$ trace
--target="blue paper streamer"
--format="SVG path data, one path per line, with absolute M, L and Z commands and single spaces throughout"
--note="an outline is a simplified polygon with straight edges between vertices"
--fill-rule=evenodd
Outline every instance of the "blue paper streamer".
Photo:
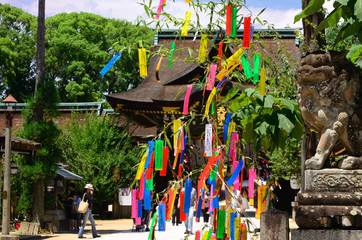
M 201 210 L 202 206 L 204 193 L 205 189 L 202 189 L 199 197 L 197 210 L 196 214 L 196 218 L 200 218 L 201 214 Z
M 217 194 L 214 199 L 213 197 L 212 204 L 214 209 L 218 209 L 219 207 L 219 198 Z
M 148 155 L 145 165 L 146 170 L 149 166 L 153 151 L 155 143 L 154 141 L 148 141 L 149 147 Z
M 227 113 L 225 120 L 224 129 L 224 140 L 227 141 L 228 139 L 228 126 L 230 122 L 231 118 L 232 113 L 231 115 L 231 113 Z
M 228 78 L 228 76 L 227 76 L 222 79 L 223 80 L 218 83 L 216 88 L 218 89 L 222 87 L 221 86 Z
M 161 231 L 165 231 L 166 227 L 166 218 L 165 220 L 166 216 L 165 203 L 159 203 L 158 208 L 158 230 Z
M 229 180 L 227 181 L 227 185 L 231 186 L 234 182 L 241 171 L 243 167 L 244 163 L 243 159 L 240 159 L 240 160 L 237 166 Z
M 182 150 L 179 164 L 182 164 L 184 159 L 185 149 L 184 147 L 184 150 Z M 187 138 L 187 136 L 185 136 L 184 139 L 184 146 L 186 146 Z
M 144 194 L 144 209 L 147 210 L 152 210 L 151 192 L 151 191 L 145 189 Z
M 142 200 L 138 200 L 138 210 L 137 208 L 138 212 L 138 217 L 141 218 L 142 218 Z
M 117 61 L 121 58 L 122 54 L 118 52 L 119 53 L 116 53 L 113 57 L 100 72 L 100 73 L 103 77 Z
M 185 187 L 184 204 L 184 213 L 189 214 L 190 204 L 191 198 L 191 194 L 192 188 L 191 179 L 186 179 L 185 183 Z
M 231 214 L 230 212 L 230 239 L 233 240 L 235 239 L 235 221 L 236 213 L 232 212 Z

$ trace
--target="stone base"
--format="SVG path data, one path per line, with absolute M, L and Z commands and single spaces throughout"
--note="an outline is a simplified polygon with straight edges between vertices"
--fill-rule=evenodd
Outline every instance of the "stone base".
M 319 239 L 338 240 L 342 240 L 346 239 L 351 240 L 361 240 L 362 238 L 362 230 L 354 230 L 332 229 L 321 230 L 309 229 L 292 229 L 291 232 L 291 239 L 294 240 Z
M 0 235 L 0 240 L 19 240 L 19 235 Z

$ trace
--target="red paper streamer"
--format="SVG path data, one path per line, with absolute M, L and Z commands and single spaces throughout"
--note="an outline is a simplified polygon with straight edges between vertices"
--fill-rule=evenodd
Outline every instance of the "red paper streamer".
M 168 153 L 169 149 L 168 147 L 164 147 L 163 150 L 163 167 L 161 171 L 160 172 L 160 176 L 166 176 L 167 172 L 167 167 L 168 157 Z
M 179 199 L 180 203 L 180 221 L 182 222 L 186 221 L 186 212 L 185 214 L 183 210 L 184 200 L 184 191 L 180 191 L 180 201 Z
M 172 206 L 172 202 L 174 197 L 175 192 L 174 194 L 174 190 L 172 187 L 169 191 L 168 198 L 167 206 L 169 207 L 167 209 L 166 220 L 171 220 L 171 216 L 170 211 Z
M 219 42 L 218 57 L 218 68 L 221 72 L 222 68 L 222 58 L 223 46 L 223 42 L 221 42 L 223 41 Z
M 182 164 L 179 164 L 178 174 L 178 178 L 182 177 L 181 176 L 182 168 Z
M 243 47 L 246 48 L 250 48 L 250 28 L 251 18 L 249 17 L 245 17 L 244 20 L 244 25 L 243 42 Z
M 230 5 L 226 5 L 226 35 L 231 35 L 231 31 L 232 19 L 232 6 Z
M 154 164 L 154 157 L 155 155 L 153 151 L 151 158 L 149 168 L 147 170 L 146 180 L 150 180 L 152 179 Z

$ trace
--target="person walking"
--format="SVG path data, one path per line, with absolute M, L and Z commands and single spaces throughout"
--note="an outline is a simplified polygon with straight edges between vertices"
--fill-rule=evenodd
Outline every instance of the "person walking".
M 196 199 L 197 197 L 197 193 L 195 187 L 194 189 L 194 184 L 192 184 L 191 196 L 190 205 L 189 213 L 186 216 L 185 226 L 186 228 L 185 234 L 193 234 L 192 230 L 193 228 L 193 221 L 195 206 Z
M 86 184 L 85 186 L 84 201 L 88 201 L 89 206 L 88 207 L 87 211 L 83 214 L 83 221 L 82 225 L 79 230 L 78 234 L 78 238 L 87 238 L 83 236 L 84 230 L 85 227 L 88 219 L 89 219 L 91 223 L 92 231 L 93 238 L 99 237 L 101 236 L 97 234 L 96 227 L 92 212 L 93 204 L 93 191 L 94 189 L 92 184 Z

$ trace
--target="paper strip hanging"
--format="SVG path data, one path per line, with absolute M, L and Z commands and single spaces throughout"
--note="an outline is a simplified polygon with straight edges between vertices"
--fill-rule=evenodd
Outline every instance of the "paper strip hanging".
M 255 216 L 256 219 L 260 219 L 260 214 L 264 212 L 265 211 L 266 195 L 266 186 L 258 186 L 257 191 L 258 197 L 258 201 L 257 205 L 258 209 L 256 210 L 258 210 Z
M 238 177 L 242 174 L 239 174 L 234 182 L 233 187 L 234 190 L 236 190 L 240 188 L 240 178 Z M 233 170 L 235 173 L 235 169 L 236 170 L 239 163 L 239 161 L 234 161 L 233 164 Z M 241 170 L 242 172 L 243 167 Z
M 172 214 L 172 208 L 173 202 L 175 198 L 175 189 L 173 188 L 172 187 L 169 191 L 168 196 L 168 200 L 167 205 L 168 205 L 167 207 L 166 220 L 171 220 Z
M 138 209 L 137 194 L 138 193 L 137 189 L 132 189 L 132 194 L 131 192 L 132 200 L 132 212 L 131 217 L 135 219 L 135 217 L 136 219 L 138 214 L 138 210 L 137 207 Z
M 229 153 L 229 161 L 235 161 L 237 150 L 236 144 L 238 140 L 238 134 L 234 132 L 232 132 L 231 135 Z
M 249 180 L 248 182 L 249 186 L 248 193 L 249 199 L 253 199 L 254 197 L 254 181 L 256 178 L 256 169 L 252 168 L 250 168 L 249 171 Z
M 178 149 L 181 149 L 181 144 L 179 140 L 180 136 L 181 136 L 179 131 L 182 125 L 182 123 L 180 119 L 178 119 L 173 121 L 173 135 L 175 154 L 174 156 L 176 156 L 176 153 Z
M 152 206 L 151 191 L 147 190 L 145 190 L 144 193 L 144 209 L 147 210 L 152 210 Z
M 231 35 L 231 31 L 232 19 L 232 6 L 230 5 L 226 5 L 226 35 Z
M 218 218 L 217 235 L 215 236 L 218 238 L 224 239 L 225 227 L 225 210 L 221 210 L 220 208 Z
M 210 228 L 208 232 L 206 240 L 209 240 L 211 236 L 212 232 L 212 228 Z M 205 234 L 206 234 L 206 233 L 205 232 Z
M 241 219 L 240 217 L 236 217 L 235 220 L 235 239 L 236 239 L 240 240 L 241 238 Z
M 242 47 L 240 48 L 231 56 L 225 61 L 224 66 L 228 66 L 231 62 L 234 62 L 240 59 L 240 57 L 245 53 L 245 49 L 246 48 Z
M 231 37 L 236 37 L 237 33 L 237 7 L 232 7 L 232 12 L 231 27 Z
M 243 40 L 243 47 L 246 48 L 250 48 L 250 26 L 251 18 L 249 17 L 245 17 L 244 20 L 244 30 L 243 35 L 244 33 Z
M 190 205 L 191 197 L 191 192 L 192 188 L 191 179 L 186 179 L 185 183 L 185 187 L 184 202 L 184 207 L 183 205 L 184 209 L 183 208 L 184 212 L 184 213 L 189 214 Z
M 242 57 L 242 62 L 243 68 L 246 78 L 250 78 L 253 77 L 252 69 L 251 68 L 249 62 L 245 56 L 245 53 Z
M 145 172 L 142 172 L 142 177 L 141 175 L 139 190 L 138 194 L 137 199 L 141 200 L 144 199 L 144 195 L 145 183 Z
M 185 21 L 182 28 L 181 35 L 182 36 L 186 36 L 188 35 L 188 31 L 191 19 L 192 13 L 192 11 L 187 11 L 185 17 Z
M 265 68 L 261 68 L 260 71 L 260 80 L 259 91 L 259 95 L 265 95 L 265 91 L 266 77 L 266 70 Z
M 223 41 L 219 42 L 218 57 L 218 69 L 221 70 L 222 70 L 222 58 L 223 46 L 223 42 L 221 42 Z
M 156 211 L 155 214 L 153 216 L 151 224 L 150 231 L 148 236 L 148 240 L 153 240 L 154 238 L 154 230 L 157 223 L 158 215 L 158 214 Z
M 142 172 L 143 172 L 145 165 L 147 157 L 147 152 L 144 153 L 138 168 L 135 179 L 138 180 L 140 180 Z
M 192 85 L 188 85 L 188 86 L 185 97 L 184 101 L 183 110 L 183 114 L 186 115 L 188 114 L 189 110 L 189 102 L 190 96 L 192 89 Z
M 234 182 L 241 171 L 242 167 L 243 169 L 244 162 L 241 158 L 239 162 L 239 163 L 236 168 L 229 180 L 227 181 L 227 185 L 231 186 Z
M 196 233 L 195 240 L 200 240 L 201 233 L 199 229 L 197 232 L 196 230 Z
M 164 0 L 160 0 L 160 1 L 157 11 L 157 15 L 155 16 L 158 20 L 160 15 L 160 14 L 162 10 L 164 2 L 166 1 Z
M 185 0 L 185 3 L 192 3 L 194 1 L 192 0 Z
M 164 148 L 163 146 L 163 166 L 161 171 L 160 172 L 160 176 L 166 176 L 167 174 L 167 169 L 168 157 L 169 149 L 166 145 Z
M 203 233 L 202 240 L 206 240 L 207 239 L 208 233 L 210 231 L 207 230 Z
M 211 185 L 210 187 L 210 191 L 209 204 L 209 214 L 213 214 L 214 213 L 213 202 L 213 198 L 210 196 L 213 196 L 213 190 L 214 186 Z
M 164 144 L 163 140 L 156 140 L 155 143 L 155 170 L 162 170 L 163 166 L 163 144 Z
M 198 59 L 199 57 L 199 62 L 202 63 L 206 61 L 207 52 L 208 42 L 208 35 L 206 34 L 202 34 L 201 37 L 199 53 Z
M 220 71 L 216 77 L 219 81 L 224 81 L 224 80 L 228 74 L 229 75 L 238 65 L 242 64 L 241 63 L 239 59 L 235 59 L 234 61 L 230 62 L 229 63 L 227 67 L 228 68 L 225 68 L 221 71 Z M 218 87 L 220 84 L 219 82 Z
M 166 230 L 166 207 L 164 202 L 160 202 L 158 205 L 158 231 L 162 231 L 162 232 Z
M 205 127 L 205 149 L 206 157 L 211 157 L 213 153 L 212 152 L 212 124 L 206 124 Z
M 227 113 L 225 120 L 224 129 L 224 140 L 227 141 L 228 139 L 228 126 L 230 122 L 232 114 L 231 113 Z
M 234 240 L 236 239 L 235 236 L 235 218 L 237 213 L 233 212 L 230 215 L 230 240 Z
M 170 69 L 171 67 L 172 69 L 173 57 L 175 46 L 175 42 L 172 42 L 170 49 L 169 62 Z
M 201 214 L 202 204 L 204 196 L 205 189 L 203 189 L 202 188 L 201 193 L 198 199 L 197 209 L 196 214 L 196 218 L 200 218 Z
M 260 55 L 254 55 L 254 61 L 253 68 L 254 66 L 253 76 L 254 74 L 253 78 L 253 82 L 255 83 L 259 82 L 259 71 L 260 59 Z
M 157 82 L 160 82 L 159 71 L 163 57 L 161 55 L 160 58 L 156 68 L 156 78 Z
M 231 236 L 231 214 L 235 212 L 235 210 L 231 208 L 228 208 L 227 211 L 226 219 L 227 223 L 227 238 L 229 238 L 230 240 Z
M 208 115 L 209 114 L 209 110 L 212 100 L 216 93 L 216 90 L 218 90 L 214 87 L 209 96 L 205 107 L 205 115 Z
M 142 218 L 142 200 L 137 200 L 138 207 L 137 208 L 137 217 Z
M 242 231 L 241 236 L 241 240 L 247 240 L 247 231 L 246 224 L 243 224 L 242 222 L 241 227 L 241 233 Z
M 142 48 L 143 49 L 138 49 L 139 57 L 139 63 L 140 73 L 140 77 L 147 77 L 147 64 L 146 53 L 146 49 Z
M 183 209 L 184 205 L 184 191 L 180 191 L 180 201 L 179 199 L 180 203 L 180 221 L 182 222 L 186 221 L 186 212 L 185 214 Z
M 212 90 L 214 87 L 215 78 L 216 74 L 217 65 L 213 64 L 211 64 L 210 67 L 210 73 L 209 73 L 207 85 L 206 90 Z
M 103 77 L 117 61 L 121 58 L 122 54 L 118 52 L 119 53 L 116 53 L 113 57 L 100 72 L 100 73 Z
M 228 139 L 231 139 L 232 133 L 235 133 L 236 131 L 236 124 L 235 122 L 231 122 L 229 123 L 228 132 Z
M 148 154 L 146 162 L 144 168 L 146 168 L 146 170 L 149 166 L 151 160 L 154 147 L 155 142 L 153 141 L 148 141 L 148 146 L 149 144 L 148 150 Z
M 153 151 L 150 163 L 148 168 L 147 169 L 147 173 L 146 178 L 147 180 L 151 180 L 153 175 L 153 171 L 155 159 L 155 154 Z
M 146 181 L 146 188 L 144 189 L 151 191 L 153 190 L 153 177 L 149 180 L 146 179 L 145 183 Z

